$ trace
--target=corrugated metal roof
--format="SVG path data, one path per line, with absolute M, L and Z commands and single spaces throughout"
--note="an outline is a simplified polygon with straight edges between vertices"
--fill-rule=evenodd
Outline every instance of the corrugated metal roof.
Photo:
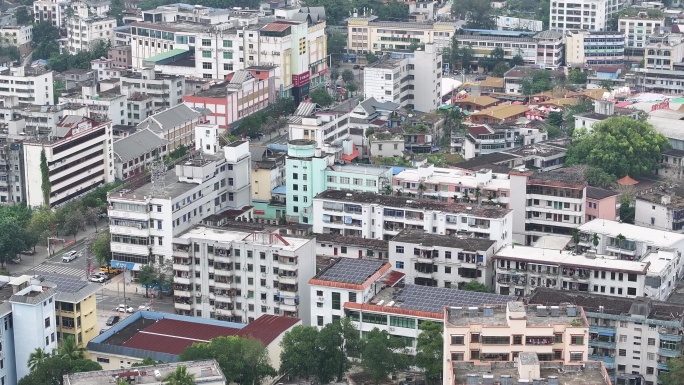
M 151 62 L 155 62 L 167 59 L 180 54 L 186 53 L 189 51 L 186 49 L 175 49 L 168 51 L 148 58 L 143 61 Z
M 143 129 L 113 143 L 113 149 L 115 154 L 122 162 L 126 162 L 147 153 L 168 143 L 168 141 L 159 137 L 149 129 Z
M 181 125 L 185 123 L 199 118 L 202 115 L 197 111 L 184 104 L 180 104 L 153 115 L 147 118 L 137 126 L 139 129 L 148 128 L 155 132 L 163 132 L 164 130 L 168 130 Z
M 315 103 L 310 103 L 302 102 L 304 103 L 300 103 L 293 115 L 296 116 L 308 116 L 312 115 L 318 105 Z
M 291 27 L 291 25 L 282 23 L 274 22 L 276 23 L 272 23 L 268 24 L 261 28 L 261 31 L 274 32 L 283 32 L 289 28 Z
M 250 336 L 259 340 L 266 346 L 270 344 L 279 336 L 302 321 L 297 318 L 286 317 L 273 315 L 263 315 L 249 324 L 244 328 L 239 330 L 238 336 L 243 337 Z

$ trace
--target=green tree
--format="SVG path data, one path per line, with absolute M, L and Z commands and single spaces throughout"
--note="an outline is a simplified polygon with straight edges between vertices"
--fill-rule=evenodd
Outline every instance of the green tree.
M 361 339 L 359 330 L 355 328 L 351 321 L 347 316 L 341 320 L 340 324 L 342 336 L 344 341 L 344 351 L 346 356 L 355 358 L 360 357 L 363 347 L 363 340 Z
M 684 385 L 684 356 L 677 356 L 679 357 L 672 358 L 666 361 L 667 371 L 661 371 L 658 380 L 664 385 Z
M 210 343 L 197 343 L 185 349 L 179 356 L 179 361 L 191 361 L 205 359 L 216 359 L 228 383 L 238 383 L 244 385 L 259 385 L 264 378 L 277 374 L 269 362 L 268 353 L 265 347 L 259 340 L 252 338 L 244 338 L 233 336 L 219 337 L 212 339 Z
M 546 122 L 550 125 L 554 126 L 555 127 L 561 127 L 563 124 L 563 116 L 562 112 L 553 111 L 548 114 Z
M 358 87 L 356 83 L 352 82 L 346 85 L 346 88 L 349 94 L 349 96 L 353 96 L 354 94 L 358 89 Z
M 489 288 L 485 285 L 477 281 L 473 280 L 470 281 L 462 285 L 461 290 L 471 291 L 478 292 L 490 292 Z M 467 199 L 467 194 L 466 197 Z
M 18 385 L 34 385 L 38 384 L 45 385 L 63 385 L 63 376 L 72 373 L 85 372 L 102 370 L 101 364 L 88 359 L 82 359 L 68 360 L 57 356 L 53 356 L 44 359 L 41 363 L 36 366 L 35 369 L 18 381 Z
M 138 281 L 145 289 L 145 297 L 149 297 L 149 288 L 155 284 L 156 280 L 157 273 L 154 266 L 148 264 L 143 266 L 138 273 L 137 277 Z
M 47 359 L 50 355 L 40 348 L 35 348 L 33 352 L 29 354 L 28 362 L 28 366 L 31 372 L 32 372 Z
M 614 84 L 612 80 L 608 79 L 605 79 L 601 81 L 599 85 L 602 89 L 605 89 L 612 92 Z
M 379 59 L 374 53 L 368 52 L 370 53 L 366 54 L 366 59 L 369 65 L 370 64 L 375 63 L 375 62 L 379 60 Z
M 168 385 L 193 385 L 196 383 L 194 378 L 194 374 L 188 372 L 187 367 L 182 365 L 178 365 L 175 370 L 167 375 L 164 379 L 164 383 Z
M 511 60 L 511 64 L 510 62 L 511 67 L 519 66 L 523 66 L 524 64 L 524 60 L 521 54 L 519 53 L 517 53 Z
M 454 0 L 452 4 L 452 13 L 460 14 L 466 22 L 465 28 L 486 29 L 496 29 L 496 24 L 492 14 L 492 10 L 490 2 L 486 0 Z
M 74 337 L 70 336 L 60 340 L 59 347 L 56 356 L 68 360 L 77 360 L 85 358 L 85 348 L 79 346 L 76 342 Z
M 288 374 L 295 377 L 304 379 L 313 376 L 316 371 L 317 364 L 314 359 L 316 355 L 311 353 L 317 351 L 318 328 L 311 326 L 306 327 L 298 325 L 284 335 L 280 345 L 282 349 L 280 356 L 280 372 Z
M 33 211 L 32 215 L 27 227 L 28 236 L 26 244 L 27 248 L 31 248 L 35 249 L 36 244 L 42 240 L 44 240 L 52 234 L 52 228 L 55 223 L 55 216 L 53 211 L 49 207 L 43 206 L 37 210 Z
M 92 244 L 91 251 L 97 262 L 101 266 L 110 264 L 111 258 L 111 237 L 109 229 L 105 229 L 102 233 L 100 233 Z
M 509 69 L 508 65 L 505 62 L 501 61 L 503 62 L 498 62 L 495 66 L 492 71 L 492 75 L 496 77 L 504 77 L 505 72 Z
M 51 184 L 49 180 L 49 170 L 45 153 L 45 149 L 42 149 L 40 155 L 41 184 L 41 188 L 43 197 L 43 204 L 50 207 Z
M 31 16 L 30 12 L 28 11 L 27 7 L 18 7 L 15 12 L 16 21 L 18 25 L 29 25 L 32 23 L 33 19 Z
M 355 76 L 351 69 L 346 69 L 342 72 L 341 77 L 342 75 L 342 80 L 346 83 L 350 83 L 354 81 L 355 80 Z
M 320 384 L 325 384 L 334 381 L 341 381 L 347 366 L 347 360 L 343 349 L 344 343 L 342 333 L 342 329 L 338 323 L 333 323 L 327 325 L 321 329 L 316 338 L 316 347 L 317 349 L 315 354 L 317 363 L 315 374 L 316 378 Z
M 521 83 L 521 90 L 523 94 L 527 96 L 538 93 L 546 91 L 553 89 L 553 82 L 551 79 L 550 72 L 545 70 L 537 70 L 539 71 L 534 71 L 532 77 L 528 77 L 523 79 Z
M 415 365 L 424 370 L 428 384 L 439 384 L 442 375 L 443 361 L 443 329 L 441 324 L 430 321 L 426 321 L 419 325 L 420 334 L 417 339 L 417 344 L 416 348 L 417 352 L 415 359 Z
M 329 94 L 324 88 L 320 87 L 315 89 L 309 93 L 309 97 L 311 98 L 312 102 L 324 107 L 329 106 L 333 104 L 334 100 L 330 94 Z
M 461 59 L 462 68 L 467 75 L 471 72 L 471 64 L 475 58 L 474 53 L 473 47 L 469 44 L 462 47 L 459 55 Z
M 117 25 L 120 26 L 124 24 L 123 21 L 123 13 L 125 9 L 125 5 L 123 0 L 112 0 L 110 4 L 110 6 L 109 15 L 116 18 L 117 22 Z
M 375 328 L 367 334 L 361 357 L 361 365 L 365 372 L 369 374 L 376 385 L 388 379 L 389 375 L 408 368 L 408 359 L 404 352 L 404 343 L 402 339 L 391 337 L 386 331 Z
M 25 232 L 20 223 L 19 223 L 12 217 L 0 217 L 0 262 L 4 268 L 5 264 L 21 252 L 27 249 L 25 242 Z
M 593 244 L 595 249 L 597 249 L 598 245 L 599 245 L 600 239 L 599 235 L 596 233 L 594 233 L 591 238 L 592 244 Z
M 98 222 L 101 211 L 99 208 L 93 207 L 89 207 L 84 210 L 84 221 L 86 225 L 93 225 L 97 233 L 97 227 L 97 222 Z
M 79 209 L 75 209 L 70 212 L 65 221 L 62 229 L 65 235 L 72 236 L 75 238 L 79 231 L 83 230 L 85 227 L 85 218 Z
M 339 57 L 340 54 L 344 52 L 347 44 L 347 40 L 344 35 L 338 32 L 333 32 L 328 35 L 327 40 L 327 44 L 328 54 L 334 58 Z
M 571 83 L 576 84 L 586 84 L 587 82 L 587 73 L 578 68 L 574 68 L 570 71 L 569 75 L 569 79 Z
M 620 218 L 620 221 L 625 223 L 634 224 L 635 214 L 635 208 L 632 204 L 631 198 L 630 200 L 624 193 L 621 197 L 621 203 L 618 214 Z
M 619 177 L 629 175 L 636 176 L 654 172 L 660 164 L 661 152 L 669 148 L 669 141 L 665 136 L 659 133 L 647 122 L 639 121 L 626 117 L 613 117 L 594 125 L 591 133 L 584 129 L 576 134 L 568 149 L 566 164 L 585 164 L 602 169 L 607 173 Z
M 333 69 L 330 71 L 331 83 L 333 85 L 336 83 L 340 76 L 340 73 L 335 69 Z
M 589 167 L 584 171 L 584 176 L 589 185 L 597 187 L 606 188 L 611 188 L 616 182 L 617 178 L 613 175 L 607 173 L 600 168 L 596 167 Z

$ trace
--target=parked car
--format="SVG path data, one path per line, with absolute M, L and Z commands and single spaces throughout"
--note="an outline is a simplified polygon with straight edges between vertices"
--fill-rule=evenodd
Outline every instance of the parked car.
M 19 256 L 15 256 L 10 259 L 10 262 L 16 264 L 20 263 L 22 259 Z
M 119 304 L 118 308 L 117 306 L 117 311 L 120 312 L 134 313 L 132 312 L 134 311 L 133 307 L 130 306 L 126 307 L 125 305 L 121 304 Z
M 108 265 L 106 266 L 101 266 L 99 270 L 108 274 L 117 275 L 117 274 L 121 273 L 121 269 L 118 268 L 114 268 Z
M 475 81 L 481 81 L 486 80 L 486 76 L 476 76 L 475 79 Z
M 106 324 L 107 326 L 111 326 L 119 322 L 120 318 L 121 317 L 114 315 L 116 316 L 111 316 L 107 319 Z
M 62 256 L 62 262 L 67 263 L 72 261 L 78 257 L 79 256 L 79 252 L 75 251 L 71 251 Z
M 96 272 L 92 275 L 97 276 L 99 276 L 105 278 L 103 279 L 108 280 L 110 279 L 110 275 L 105 272 L 101 271 L 97 272 Z
M 89 281 L 99 283 L 104 283 L 106 280 L 106 278 L 99 275 L 92 275 L 89 277 Z
M 354 65 L 353 68 L 354 69 L 359 69 L 360 67 L 360 65 L 356 64 L 358 65 Z

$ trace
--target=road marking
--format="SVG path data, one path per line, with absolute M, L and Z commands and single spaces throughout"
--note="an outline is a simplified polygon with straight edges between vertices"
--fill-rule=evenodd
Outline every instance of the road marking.
M 80 269 L 69 267 L 57 265 L 47 264 L 42 264 L 34 267 L 36 272 L 42 272 L 47 273 L 69 275 L 83 277 L 85 276 L 85 269 Z

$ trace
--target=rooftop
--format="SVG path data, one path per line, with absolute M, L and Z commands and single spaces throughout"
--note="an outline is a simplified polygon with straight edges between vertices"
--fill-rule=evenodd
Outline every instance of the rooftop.
M 528 174 L 528 184 L 553 185 L 551 186 L 561 185 L 564 187 L 569 187 L 581 189 L 587 185 L 585 181 L 584 174 L 580 168 L 569 168 L 562 168 L 547 172 L 537 172 Z
M 343 245 L 351 245 L 371 248 L 374 249 L 379 249 L 388 250 L 388 241 L 380 240 L 376 239 L 364 238 L 331 234 L 316 234 L 316 243 L 331 243 Z
M 361 259 L 339 258 L 311 279 L 309 285 L 324 285 L 327 283 L 337 283 L 351 289 L 360 289 L 364 286 L 368 285 L 388 271 L 391 265 L 385 261 Z
M 570 325 L 578 327 L 587 327 L 586 320 L 582 315 L 582 311 L 574 305 L 551 306 L 551 307 L 531 305 L 526 306 L 521 302 L 515 302 L 511 301 L 506 304 L 487 304 L 486 306 L 460 307 L 450 307 L 446 308 L 446 314 L 449 324 L 455 326 L 466 326 L 470 324 L 479 324 L 486 327 L 499 326 L 508 326 L 511 320 L 524 319 L 527 325 L 536 327 L 551 326 L 555 324 L 561 324 Z
M 146 28 L 152 30 L 158 31 L 173 32 L 207 32 L 216 27 L 215 26 L 207 24 L 188 22 L 157 23 L 141 22 L 137 21 L 132 23 L 128 24 L 128 26 L 133 27 L 139 27 Z
M 63 302 L 76 303 L 80 302 L 94 294 L 101 289 L 101 286 L 87 281 L 68 278 L 61 276 L 47 275 L 40 277 L 47 284 L 54 284 L 56 292 L 56 301 Z
M 504 86 L 504 78 L 492 77 L 487 76 L 487 78 L 479 83 L 477 84 L 481 87 L 503 88 Z
M 149 129 L 145 128 L 114 142 L 113 145 L 114 155 L 122 162 L 127 162 L 140 156 L 151 152 L 156 149 L 161 149 L 162 146 L 166 145 L 168 141 L 161 138 Z
M 395 68 L 401 64 L 402 60 L 403 59 L 393 58 L 383 60 L 379 60 L 367 66 L 366 69 L 378 68 L 379 69 L 391 69 Z
M 609 197 L 618 195 L 618 193 L 614 191 L 590 186 L 588 186 L 586 190 L 586 197 L 590 199 L 601 200 Z
M 523 113 L 529 110 L 528 106 L 523 105 L 509 104 L 504 104 L 487 108 L 478 112 L 471 113 L 470 117 L 477 116 L 489 116 L 498 119 L 506 119 Z
M 199 119 L 202 114 L 195 110 L 189 107 L 185 104 L 180 104 L 150 116 L 138 125 L 139 129 L 148 128 L 154 132 L 163 132 L 182 125 L 195 119 Z
M 311 240 L 307 238 L 285 237 L 275 232 L 265 231 L 246 232 L 245 231 L 199 225 L 192 228 L 177 237 L 181 239 L 200 239 L 222 243 L 239 242 L 269 245 L 272 247 L 276 247 L 281 250 L 285 250 L 296 251 Z
M 335 200 L 360 204 L 366 203 L 392 207 L 397 207 L 411 209 L 433 210 L 454 213 L 467 213 L 477 217 L 498 218 L 502 218 L 509 214 L 511 210 L 490 206 L 480 206 L 441 202 L 429 199 L 423 199 L 399 197 L 347 190 L 327 190 L 317 195 L 314 199 L 325 200 Z
M 581 268 L 595 270 L 601 270 L 631 273 L 644 275 L 648 272 L 649 263 L 635 261 L 621 260 L 611 256 L 599 255 L 595 257 L 588 257 L 585 255 L 576 255 L 572 251 L 566 250 L 546 249 L 542 248 L 517 245 L 519 246 L 506 246 L 500 249 L 492 258 L 499 259 L 522 261 L 530 263 L 539 263 L 554 266 L 559 266 L 571 268 Z
M 188 373 L 192 375 L 196 383 L 200 383 L 218 381 L 225 382 L 225 377 L 217 361 L 216 360 L 189 361 L 180 363 L 169 363 L 131 368 L 73 373 L 64 375 L 64 385 L 86 385 L 110 383 L 114 379 L 125 379 L 135 375 L 135 384 L 161 384 L 160 380 L 156 378 L 157 372 L 163 378 L 174 372 L 178 366 L 182 366 L 187 368 Z
M 660 205 L 663 205 L 669 208 L 678 209 L 684 208 L 684 189 L 680 188 L 676 188 L 674 189 L 664 190 L 649 192 L 645 192 L 641 193 L 635 197 L 638 200 L 642 200 Z
M 579 226 L 579 231 L 587 233 L 594 233 L 606 235 L 612 237 L 622 234 L 628 240 L 634 240 L 646 242 L 653 247 L 661 247 L 666 248 L 675 246 L 680 242 L 684 241 L 684 234 L 644 227 L 626 223 L 613 221 L 602 219 L 595 219 Z
M 495 245 L 497 241 L 478 238 L 460 238 L 452 236 L 426 233 L 418 230 L 404 230 L 393 238 L 392 237 L 391 242 L 400 242 L 417 244 L 421 246 L 431 247 L 434 246 L 454 248 L 470 251 L 485 251 Z
M 505 304 L 513 297 L 497 294 L 476 292 L 430 286 L 406 284 L 398 287 L 387 287 L 378 292 L 367 304 L 345 303 L 345 308 L 377 312 L 384 312 L 409 315 L 426 318 L 443 319 L 444 306 L 460 306 L 464 307 L 479 306 L 487 304 Z
M 453 104 L 468 103 L 480 106 L 488 106 L 499 102 L 499 99 L 487 96 L 474 96 L 470 95 L 465 98 L 455 100 Z
M 338 164 L 331 166 L 332 170 L 330 171 L 336 171 L 346 173 L 360 174 L 377 176 L 381 176 L 391 172 L 391 166 L 381 166 L 364 164 L 354 163 L 346 163 L 348 164 L 338 165 Z
M 563 291 L 544 288 L 539 287 L 529 298 L 529 303 L 551 306 L 563 303 L 572 304 L 583 307 L 585 312 L 591 312 L 618 315 L 629 315 L 644 316 L 649 319 L 667 321 L 674 321 L 681 324 L 684 317 L 684 304 L 677 304 L 669 302 L 656 301 L 646 298 L 629 298 L 617 297 L 573 291 Z
M 559 384 L 568 385 L 611 385 L 611 381 L 602 362 L 590 361 L 580 363 L 566 364 L 556 361 L 539 361 L 540 371 L 540 377 L 545 379 L 556 378 Z M 477 385 L 483 383 L 482 376 L 490 376 L 492 383 L 499 384 L 505 378 L 510 379 L 509 384 L 521 384 L 520 379 L 528 379 L 531 385 L 534 379 L 529 379 L 525 375 L 520 375 L 517 362 L 494 362 L 476 365 L 467 361 L 461 363 L 453 363 L 454 371 L 454 383 L 458 385 L 469 383 L 469 375 Z M 521 352 L 521 356 L 526 355 Z

